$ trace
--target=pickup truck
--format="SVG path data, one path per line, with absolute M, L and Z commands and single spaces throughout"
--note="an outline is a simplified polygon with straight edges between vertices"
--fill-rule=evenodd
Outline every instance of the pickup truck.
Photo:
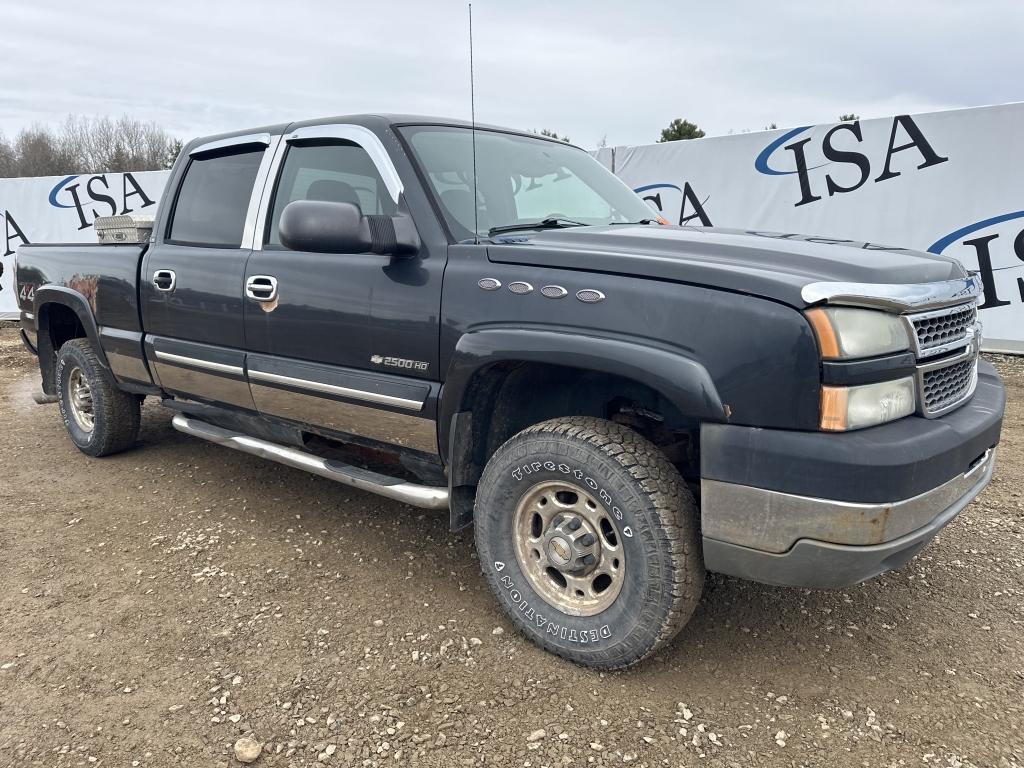
M 585 665 L 612 670 L 637 663 L 673 638 L 695 611 L 708 571 L 779 585 L 825 589 L 855 584 L 907 563 L 990 481 L 1004 408 L 1003 383 L 979 353 L 979 279 L 950 258 L 875 244 L 794 234 L 670 226 L 590 154 L 567 143 L 517 131 L 413 116 L 361 115 L 279 125 L 193 140 L 178 157 L 146 243 L 24 246 L 17 253 L 16 277 L 25 343 L 38 355 L 43 391 L 56 401 L 72 443 L 95 458 L 126 449 L 137 440 L 142 399 L 158 398 L 184 433 L 424 508 L 449 511 L 452 530 L 473 524 L 480 565 L 498 601 L 521 631 L 545 649 Z

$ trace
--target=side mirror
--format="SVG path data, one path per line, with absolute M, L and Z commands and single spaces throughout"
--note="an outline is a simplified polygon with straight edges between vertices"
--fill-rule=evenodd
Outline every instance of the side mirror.
M 374 253 L 401 256 L 414 254 L 419 250 L 420 241 L 410 218 L 406 215 L 362 215 L 359 207 L 351 203 L 308 200 L 297 200 L 288 204 L 282 212 L 279 224 L 279 231 L 282 244 L 289 249 L 302 251 L 343 254 Z

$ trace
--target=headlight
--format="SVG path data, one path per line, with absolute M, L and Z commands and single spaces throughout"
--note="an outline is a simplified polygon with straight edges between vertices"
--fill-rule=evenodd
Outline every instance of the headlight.
M 852 387 L 822 386 L 820 429 L 830 431 L 845 431 L 863 428 L 894 420 L 909 415 L 915 411 L 915 388 L 913 376 L 899 379 Z
M 910 350 L 910 340 L 902 320 L 897 315 L 875 310 L 841 307 L 811 309 L 805 313 L 817 337 L 821 358 L 838 360 L 870 357 Z

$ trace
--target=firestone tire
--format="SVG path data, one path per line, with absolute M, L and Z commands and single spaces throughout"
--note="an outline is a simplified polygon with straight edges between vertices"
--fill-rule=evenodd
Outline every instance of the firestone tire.
M 118 390 L 110 374 L 101 364 L 87 339 L 75 339 L 65 343 L 59 350 L 55 373 L 60 414 L 70 438 L 79 450 L 92 457 L 101 457 L 122 451 L 132 446 L 138 437 L 141 419 L 141 403 L 138 396 Z
M 521 631 L 540 647 L 579 664 L 600 669 L 624 668 L 643 660 L 672 639 L 690 618 L 699 601 L 706 577 L 697 532 L 697 508 L 688 487 L 658 448 L 631 429 L 609 421 L 587 417 L 571 417 L 542 422 L 513 436 L 489 460 L 478 487 L 475 508 L 475 543 L 486 578 L 506 613 Z

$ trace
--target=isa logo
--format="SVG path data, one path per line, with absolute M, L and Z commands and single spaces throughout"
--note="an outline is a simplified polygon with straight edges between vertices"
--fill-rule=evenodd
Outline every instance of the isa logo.
M 1024 210 L 1001 214 L 966 225 L 938 239 L 928 248 L 929 252 L 953 256 L 970 268 L 978 268 L 983 284 L 984 300 L 979 308 L 984 309 L 1005 306 L 1015 303 L 1017 298 L 1024 304 L 1024 277 L 1017 275 L 1024 274 Z
M 711 220 L 707 212 L 706 205 L 708 197 L 700 199 L 688 181 L 684 183 L 683 187 L 669 183 L 657 183 L 645 185 L 634 189 L 635 193 L 641 196 L 645 201 L 659 212 L 673 218 L 672 212 L 678 210 L 678 224 L 682 226 L 695 223 L 705 226 L 712 226 Z
M 149 198 L 143 188 L 131 172 L 112 174 L 99 174 L 91 176 L 71 175 L 63 179 L 52 188 L 48 197 L 49 204 L 55 208 L 76 210 L 79 221 L 78 230 L 89 228 L 97 217 L 130 213 L 156 204 Z
M 794 178 L 799 196 L 793 207 L 811 204 L 827 197 L 854 192 L 870 182 L 876 184 L 895 178 L 908 171 L 916 172 L 947 162 L 949 158 L 939 154 L 913 118 L 907 115 L 893 117 L 887 144 L 873 147 L 865 141 L 860 121 L 838 123 L 819 138 L 807 134 L 814 126 L 799 127 L 788 131 L 771 142 L 755 158 L 754 167 L 757 172 L 769 176 Z
M 4 235 L 4 244 L 3 249 L 0 253 L 5 257 L 13 254 L 18 244 L 28 244 L 29 240 L 25 235 L 23 230 L 15 219 L 13 215 L 9 210 L 0 211 L 2 215 Z M 3 275 L 3 265 L 0 263 L 0 275 Z

